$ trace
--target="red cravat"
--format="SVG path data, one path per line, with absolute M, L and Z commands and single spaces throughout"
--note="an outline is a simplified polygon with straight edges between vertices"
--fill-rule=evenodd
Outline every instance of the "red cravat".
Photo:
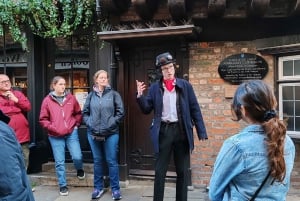
M 163 80 L 164 83 L 167 89 L 167 90 L 171 92 L 174 88 L 175 87 L 173 83 L 174 83 L 174 79 L 170 80 Z

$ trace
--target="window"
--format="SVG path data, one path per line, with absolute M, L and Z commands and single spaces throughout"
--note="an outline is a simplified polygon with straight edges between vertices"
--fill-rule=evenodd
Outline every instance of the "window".
M 278 73 L 279 81 L 279 117 L 287 122 L 287 132 L 291 137 L 300 138 L 300 55 L 296 56 L 280 57 L 279 60 L 279 69 Z
M 66 86 L 67 90 L 73 94 L 77 99 L 81 107 L 83 107 L 86 98 L 88 93 L 89 87 L 89 66 L 90 62 L 89 57 L 89 42 L 88 35 L 75 35 L 65 38 L 56 38 L 55 41 L 56 48 L 55 57 L 55 75 L 59 75 L 65 78 L 66 82 Z
M 3 30 L 4 35 L 0 37 L 0 73 L 6 74 L 10 79 L 12 83 L 12 87 L 15 89 L 21 90 L 26 96 L 27 93 L 27 56 L 26 52 L 22 49 L 22 45 L 19 43 L 14 42 L 13 39 L 9 33 L 5 32 L 5 30 Z

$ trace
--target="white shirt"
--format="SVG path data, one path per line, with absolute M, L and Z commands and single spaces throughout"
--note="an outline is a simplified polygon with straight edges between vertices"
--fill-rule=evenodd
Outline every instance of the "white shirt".
M 162 121 L 165 122 L 177 122 L 178 120 L 176 104 L 176 91 L 174 86 L 174 88 L 171 92 L 169 91 L 164 87 L 163 102 L 162 117 Z

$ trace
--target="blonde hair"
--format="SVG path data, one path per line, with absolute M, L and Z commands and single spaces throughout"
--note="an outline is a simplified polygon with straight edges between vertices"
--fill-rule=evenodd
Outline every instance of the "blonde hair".
M 94 73 L 93 80 L 96 85 L 96 81 L 99 75 L 103 73 L 105 73 L 107 75 L 107 79 L 109 79 L 109 75 L 107 71 L 103 70 L 98 70 L 95 74 Z

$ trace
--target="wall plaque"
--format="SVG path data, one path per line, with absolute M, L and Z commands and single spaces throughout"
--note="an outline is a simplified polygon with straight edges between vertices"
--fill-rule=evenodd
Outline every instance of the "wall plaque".
M 232 55 L 224 59 L 219 65 L 218 70 L 220 77 L 226 81 L 230 82 L 232 84 L 239 84 L 245 81 L 250 80 L 260 79 L 260 80 L 264 78 L 268 72 L 268 65 L 266 61 L 261 57 L 255 54 L 245 53 L 240 53 L 242 54 L 238 54 Z

